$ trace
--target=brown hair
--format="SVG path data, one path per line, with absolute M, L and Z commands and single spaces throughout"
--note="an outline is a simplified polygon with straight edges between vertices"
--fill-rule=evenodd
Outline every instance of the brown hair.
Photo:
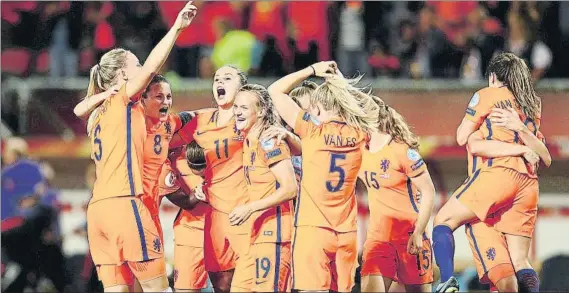
M 539 115 L 541 107 L 541 99 L 536 94 L 530 71 L 524 60 L 511 53 L 506 52 L 498 55 L 493 58 L 490 63 L 487 70 L 487 75 L 494 73 L 497 79 L 507 87 L 513 95 L 517 104 L 528 118 L 535 120 Z
M 407 144 L 410 148 L 417 149 L 419 148 L 419 141 L 417 136 L 411 131 L 409 126 L 403 117 L 394 109 L 386 104 L 383 100 L 378 97 L 372 95 L 371 96 L 379 107 L 379 125 L 378 130 L 382 132 L 386 133 L 392 136 L 395 141 L 398 142 Z
M 186 157 L 188 164 L 188 166 L 192 169 L 197 171 L 201 171 L 206 168 L 206 161 L 204 151 L 202 147 L 194 140 L 189 144 L 187 145 L 186 150 Z

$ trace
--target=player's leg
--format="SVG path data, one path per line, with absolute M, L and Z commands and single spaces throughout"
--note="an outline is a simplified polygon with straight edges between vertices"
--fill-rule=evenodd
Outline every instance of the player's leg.
M 362 269 L 361 270 L 361 292 L 388 292 L 396 275 L 397 263 L 397 256 L 395 247 L 391 243 L 375 241 L 368 239 L 364 245 Z
M 303 226 L 296 227 L 292 247 L 292 268 L 293 274 L 292 287 L 294 291 L 328 292 L 331 288 L 332 278 L 332 274 L 330 265 L 331 261 L 330 254 L 337 248 L 337 238 L 334 232 L 328 229 L 318 227 Z
M 474 222 L 466 225 L 465 230 L 467 238 L 469 241 L 479 278 L 482 283 L 490 283 L 495 284 L 496 288 L 501 292 L 518 292 L 517 281 L 514 270 L 510 260 L 508 249 L 504 235 L 487 224 L 479 221 Z
M 436 292 L 453 292 L 458 291 L 458 281 L 453 277 L 454 269 L 454 252 L 455 250 L 453 233 L 455 229 L 464 224 L 477 219 L 485 221 L 489 213 L 507 199 L 514 197 L 518 188 L 510 173 L 501 168 L 492 168 L 484 171 L 478 170 L 453 194 L 441 209 L 435 218 L 434 222 L 433 237 L 433 248 L 436 261 L 440 269 L 441 279 L 441 283 L 437 288 Z M 500 185 L 500 189 L 495 187 Z
M 174 252 L 174 287 L 176 292 L 199 292 L 203 289 L 206 288 L 207 276 L 205 269 L 203 253 L 203 247 L 196 247 L 181 245 L 175 245 Z
M 96 265 L 97 273 L 99 279 L 103 284 L 104 292 L 129 292 L 129 285 L 132 284 L 134 278 L 133 277 L 131 272 L 126 264 L 121 265 Z
M 235 270 L 231 284 L 231 292 L 251 292 L 254 285 L 255 263 L 251 249 L 250 238 L 250 234 L 238 234 L 228 233 L 228 238 L 230 246 L 235 253 Z
M 256 292 L 290 292 L 290 282 L 291 264 L 290 243 L 258 243 L 252 245 L 251 250 L 254 261 L 254 284 L 251 291 Z
M 539 292 L 539 277 L 531 265 L 529 259 L 529 255 L 534 228 L 537 215 L 537 208 L 539 188 L 537 179 L 530 178 L 523 174 L 518 174 L 515 178 L 517 183 L 520 187 L 517 193 L 512 207 L 503 213 L 499 222 L 494 225 L 496 229 L 506 234 L 506 240 L 511 261 L 516 273 L 520 292 Z
M 235 265 L 235 253 L 232 249 L 226 236 L 226 225 L 220 217 L 219 212 L 212 210 L 206 214 L 204 222 L 204 264 L 215 292 L 230 292 L 231 284 L 233 278 Z
M 423 246 L 418 255 L 412 255 L 407 252 L 407 244 L 403 243 L 396 245 L 398 262 L 397 263 L 397 273 L 398 279 L 401 284 L 404 284 L 406 292 L 432 292 L 433 273 L 432 258 L 432 251 L 430 239 L 428 239 L 424 234 Z
M 335 281 L 337 288 L 331 288 L 338 292 L 351 292 L 355 284 L 355 273 L 358 265 L 357 260 L 358 253 L 357 248 L 357 231 L 353 232 L 347 232 L 343 233 L 337 232 L 338 246 L 334 260 L 336 275 Z

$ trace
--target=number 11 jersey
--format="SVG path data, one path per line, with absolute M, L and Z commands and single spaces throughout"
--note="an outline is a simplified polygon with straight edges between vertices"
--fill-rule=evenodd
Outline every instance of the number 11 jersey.
M 213 109 L 210 111 L 206 111 L 197 113 L 195 118 L 178 132 L 185 143 L 189 143 L 194 139 L 204 150 L 207 165 L 204 176 L 205 180 L 204 184 L 207 189 L 207 199 L 210 205 L 218 211 L 228 214 L 237 206 L 247 202 L 245 175 L 243 169 L 243 144 L 244 136 L 240 131 L 236 129 L 234 118 L 224 126 L 217 126 L 218 111 Z
M 362 159 L 362 147 L 366 140 L 367 136 L 364 132 L 348 125 L 338 118 L 322 123 L 313 118 L 306 112 L 300 112 L 297 118 L 294 129 L 295 133 L 301 138 L 302 154 L 302 170 L 301 189 L 297 204 L 295 219 L 295 226 L 308 226 L 328 228 L 338 232 L 351 232 L 357 230 L 356 222 L 357 212 L 355 189 L 356 182 Z

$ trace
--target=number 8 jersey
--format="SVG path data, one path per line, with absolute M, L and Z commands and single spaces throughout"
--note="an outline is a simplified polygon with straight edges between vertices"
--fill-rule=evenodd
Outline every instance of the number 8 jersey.
M 93 189 L 93 193 L 90 204 L 102 199 L 123 196 L 134 196 L 143 194 L 142 177 L 143 148 L 146 137 L 146 131 L 143 106 L 138 102 L 133 102 L 126 94 L 126 86 L 123 86 L 120 91 L 103 102 L 91 115 L 88 126 L 91 148 L 91 157 L 96 165 L 96 178 Z
M 328 122 L 320 123 L 306 112 L 300 112 L 297 118 L 294 129 L 295 133 L 301 138 L 302 154 L 302 169 L 301 190 L 297 203 L 295 219 L 295 226 L 311 226 L 328 228 L 338 232 L 349 232 L 357 230 L 356 224 L 357 210 L 355 192 L 355 186 L 362 159 L 362 147 L 366 140 L 367 136 L 364 132 L 348 125 L 339 118 Z

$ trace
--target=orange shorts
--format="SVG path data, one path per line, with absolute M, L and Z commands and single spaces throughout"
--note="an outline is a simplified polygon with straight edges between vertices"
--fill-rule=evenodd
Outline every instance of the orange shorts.
M 477 221 L 465 226 L 465 231 L 470 244 L 480 281 L 483 283 L 491 283 L 495 284 L 503 278 L 511 276 L 515 274 L 513 266 L 511 262 L 505 238 L 501 232 L 497 231 L 492 227 L 485 223 Z
M 416 255 L 409 254 L 407 251 L 407 242 L 402 242 L 396 243 L 380 241 L 369 239 L 364 243 L 363 260 L 361 271 L 361 276 L 382 276 L 394 280 L 399 283 L 406 285 L 412 285 L 429 284 L 433 282 L 432 251 L 430 240 L 425 237 L 423 244 L 423 248 L 420 254 Z
M 255 276 L 255 284 L 252 290 L 254 292 L 291 292 L 291 242 L 286 243 L 257 243 L 252 245 L 250 250 L 252 259 L 254 260 L 254 272 L 252 272 Z
M 165 261 L 163 257 L 142 262 L 128 262 L 121 265 L 97 265 L 96 267 L 99 280 L 103 283 L 103 287 L 106 288 L 121 285 L 129 286 L 133 284 L 135 278 L 142 283 L 161 277 L 166 277 Z
M 196 247 L 181 245 L 175 245 L 174 252 L 174 289 L 196 290 L 205 288 L 207 284 L 207 274 L 204 263 L 204 252 L 203 247 Z
M 355 284 L 354 279 L 357 266 L 357 232 L 347 232 L 343 233 L 334 231 L 327 228 L 307 226 L 301 226 L 295 228 L 294 240 L 292 246 L 293 290 L 315 291 L 330 290 L 341 292 L 350 292 Z
M 95 265 L 121 265 L 125 262 L 138 262 L 156 259 L 163 259 L 163 245 L 155 222 L 148 209 L 138 197 L 114 197 L 98 201 L 88 206 L 87 215 L 89 248 Z
M 217 272 L 235 269 L 232 281 L 231 291 L 240 290 L 250 291 L 253 281 L 253 276 L 248 273 L 248 267 L 252 266 L 252 261 L 248 253 L 250 244 L 250 236 L 248 232 L 242 233 L 239 231 L 250 231 L 250 228 L 243 229 L 243 227 L 232 227 L 229 222 L 229 216 L 226 214 L 213 209 L 205 215 L 204 240 L 204 255 L 205 267 L 208 272 Z M 250 225 L 246 222 L 244 225 Z
M 498 167 L 494 167 L 476 171 L 454 194 L 459 201 L 466 206 L 482 221 L 488 223 L 493 223 L 495 229 L 503 233 L 514 235 L 529 237 L 531 238 L 534 230 L 537 213 L 537 207 L 539 191 L 538 180 L 511 169 Z

